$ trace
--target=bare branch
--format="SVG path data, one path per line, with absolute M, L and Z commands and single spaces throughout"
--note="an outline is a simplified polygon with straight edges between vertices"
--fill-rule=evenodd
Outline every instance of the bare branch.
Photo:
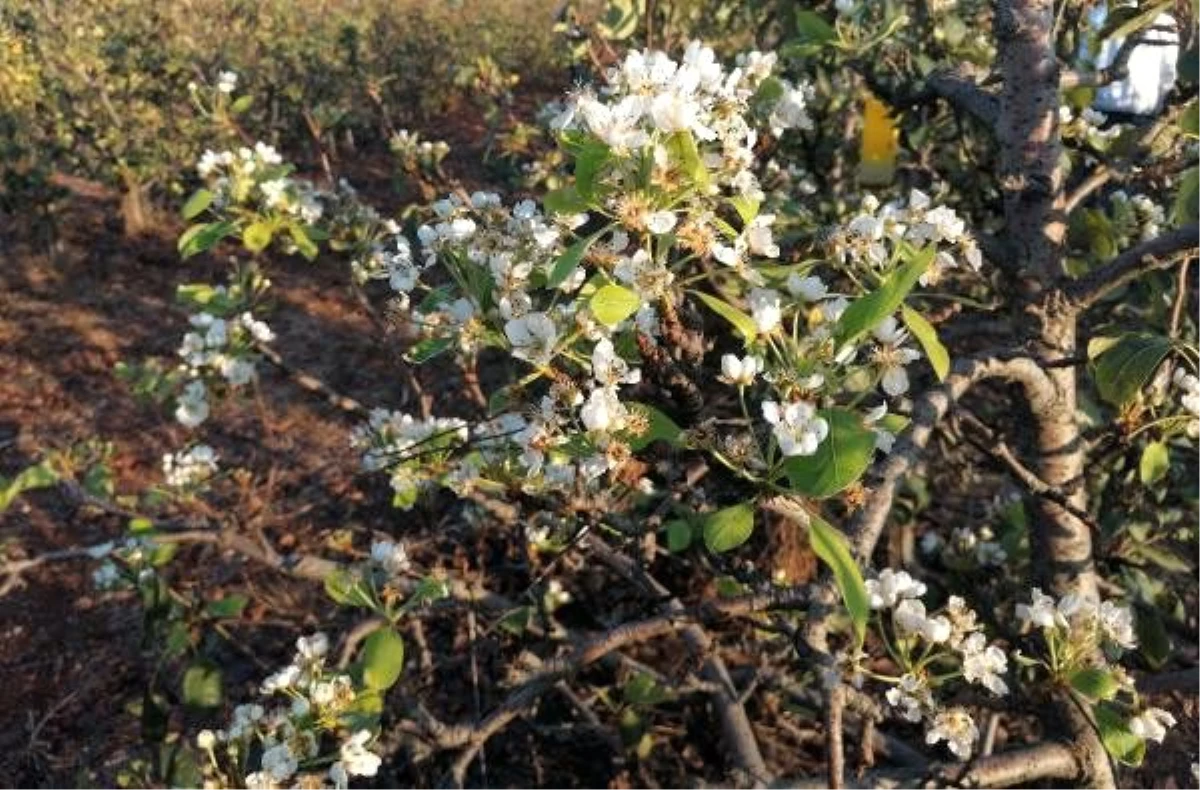
M 851 786 L 866 788 L 922 787 L 1018 787 L 1042 780 L 1059 780 L 1065 782 L 1076 780 L 1082 775 L 1082 769 L 1078 757 L 1070 746 L 1059 743 L 1045 743 L 1034 746 L 979 758 L 967 763 L 935 764 L 920 770 L 905 768 L 868 771 Z M 825 787 L 823 778 L 809 779 L 789 780 L 786 786 L 800 788 Z
M 466 771 L 481 746 L 515 719 L 533 708 L 541 696 L 584 668 L 612 653 L 626 647 L 685 630 L 696 623 L 776 609 L 798 608 L 807 601 L 809 590 L 803 587 L 791 587 L 758 594 L 711 601 L 692 609 L 684 608 L 648 619 L 618 626 L 581 644 L 568 654 L 545 661 L 540 671 L 513 690 L 503 702 L 481 721 L 475 724 L 446 725 L 425 711 L 418 711 L 421 734 L 430 738 L 439 749 L 463 749 L 451 770 L 452 778 L 460 784 L 465 781 Z M 730 682 L 726 673 L 720 684 L 723 692 L 727 690 Z M 614 557 L 622 557 L 609 549 Z
M 1149 272 L 1170 267 L 1176 260 L 1175 254 L 1197 248 L 1200 226 L 1196 223 L 1191 223 L 1147 241 L 1136 245 L 1118 256 L 1106 265 L 1067 285 L 1065 289 L 1067 295 L 1078 309 L 1086 310 L 1110 293 Z
M 747 779 L 755 786 L 764 786 L 771 782 L 771 775 L 762 756 L 752 727 L 723 660 L 717 655 L 707 634 L 698 625 L 693 624 L 684 627 L 681 634 L 694 654 L 704 659 L 700 677 L 716 685 L 717 690 L 712 696 L 714 707 L 721 725 L 725 743 L 732 752 L 736 778 L 742 783 Z M 629 558 L 612 550 L 605 542 L 593 537 L 590 543 L 593 552 L 604 562 L 632 581 L 647 586 L 656 596 L 670 597 L 669 590 L 642 570 Z M 669 613 L 682 614 L 686 608 L 672 595 L 666 606 Z

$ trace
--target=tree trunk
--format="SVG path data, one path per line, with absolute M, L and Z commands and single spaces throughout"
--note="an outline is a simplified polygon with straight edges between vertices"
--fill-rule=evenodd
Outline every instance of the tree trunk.
M 998 126 L 1007 249 L 1016 257 L 1017 285 L 1031 319 L 1030 345 L 1046 361 L 1072 357 L 1076 354 L 1076 309 L 1060 290 L 1066 222 L 1060 140 L 1057 123 L 1060 100 L 1059 74 L 1054 45 L 1054 5 L 1052 0 L 997 0 L 994 20 L 999 69 L 1003 80 Z M 1084 445 L 1076 418 L 1077 384 L 1074 365 L 1046 368 L 1049 387 L 1037 392 L 1027 391 L 1035 423 L 1038 474 L 1047 485 L 1067 494 L 1071 505 L 1082 511 L 1087 505 L 1082 476 L 1085 465 Z M 1088 527 L 1058 504 L 1040 498 L 1034 504 L 1034 530 L 1031 541 L 1039 550 L 1041 582 L 1058 595 L 1073 592 L 1098 602 L 1092 538 Z M 1109 761 L 1089 716 L 1064 695 L 1059 701 L 1059 712 L 1071 733 L 1091 786 L 1110 787 L 1115 784 Z

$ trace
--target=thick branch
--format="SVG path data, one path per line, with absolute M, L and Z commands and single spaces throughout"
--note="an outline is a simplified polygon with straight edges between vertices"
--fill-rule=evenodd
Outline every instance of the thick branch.
M 946 71 L 939 71 L 930 75 L 926 82 L 927 88 L 934 94 L 944 99 L 957 109 L 967 113 L 979 121 L 990 129 L 995 129 L 999 116 L 999 99 L 994 95 L 984 90 L 969 77 L 962 73 Z
M 935 427 L 953 404 L 978 382 L 991 378 L 1002 378 L 1022 384 L 1028 396 L 1039 403 L 1053 397 L 1053 390 L 1047 377 L 1035 361 L 1026 357 L 1003 359 L 994 357 L 980 360 L 960 360 L 942 385 L 927 392 L 914 403 L 912 422 L 907 432 L 877 471 L 867 503 L 850 523 L 848 530 L 854 551 L 860 561 L 866 564 L 877 543 L 893 504 L 899 485 L 916 464 Z
M 1192 223 L 1136 245 L 1118 256 L 1109 263 L 1067 286 L 1066 293 L 1073 303 L 1081 310 L 1091 307 L 1110 293 L 1147 273 L 1170 267 L 1175 261 L 1174 254 L 1197 247 L 1200 230 L 1197 223 Z

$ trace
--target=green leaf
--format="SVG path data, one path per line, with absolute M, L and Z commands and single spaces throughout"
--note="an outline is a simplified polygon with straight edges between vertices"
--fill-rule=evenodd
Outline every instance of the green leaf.
M 1182 226 L 1195 220 L 1200 211 L 1200 169 L 1193 167 L 1185 171 L 1181 177 L 1179 189 L 1172 210 L 1172 218 L 1176 226 Z
M 627 405 L 633 410 L 640 412 L 648 419 L 649 426 L 645 433 L 638 436 L 631 436 L 628 441 L 631 450 L 637 453 L 655 441 L 661 440 L 673 445 L 678 445 L 682 429 L 667 415 L 655 407 L 639 402 L 631 402 Z
M 205 607 L 205 613 L 210 617 L 222 619 L 239 618 L 250 600 L 246 595 L 238 594 L 233 594 L 214 601 L 210 601 Z
M 844 536 L 841 532 L 815 514 L 809 514 L 809 540 L 814 553 L 830 568 L 852 623 L 857 643 L 860 647 L 864 641 L 866 625 L 870 615 L 870 606 L 865 583 Z
M 596 181 L 603 166 L 608 162 L 612 155 L 611 149 L 603 142 L 588 134 L 579 132 L 566 132 L 561 137 L 563 147 L 575 160 L 574 174 L 576 190 L 583 199 L 590 201 L 594 198 Z
M 670 134 L 665 145 L 671 159 L 678 163 L 683 173 L 688 175 L 694 186 L 704 189 L 710 183 L 710 177 L 697 148 L 695 140 L 690 131 L 681 131 Z
M 751 223 L 758 215 L 761 202 L 738 194 L 728 200 L 738 214 L 744 225 Z
M 455 339 L 451 337 L 436 337 L 423 340 L 416 344 L 404 355 L 406 360 L 414 364 L 421 364 L 447 351 L 453 344 Z
M 943 381 L 948 373 L 950 365 L 950 358 L 947 350 L 938 337 L 935 327 L 926 320 L 920 313 L 906 305 L 902 305 L 901 309 L 904 323 L 916 338 L 924 350 L 939 381 Z
M 208 189 L 201 188 L 194 192 L 185 203 L 181 210 L 182 219 L 189 221 L 193 219 L 209 207 L 214 199 L 214 194 Z
M 1094 708 L 1096 723 L 1101 735 L 1102 742 L 1106 750 L 1113 759 L 1122 764 L 1135 767 L 1141 764 L 1145 755 L 1146 745 L 1144 740 L 1130 732 L 1126 720 L 1118 708 L 1102 703 Z
M 518 636 L 522 635 L 533 621 L 534 609 L 530 606 L 523 606 L 507 612 L 497 623 L 498 627 L 511 635 Z
M 1154 565 L 1164 571 L 1175 573 L 1191 573 L 1193 569 L 1190 563 L 1169 549 L 1159 545 L 1148 543 L 1134 545 L 1130 550 L 1131 558 L 1137 560 Z
M 797 10 L 795 14 L 796 28 L 799 40 L 804 43 L 823 44 L 837 38 L 836 31 L 823 17 L 813 11 L 803 10 Z
M 404 659 L 404 643 L 400 636 L 391 627 L 381 627 L 368 637 L 364 646 L 363 665 L 363 678 L 365 685 L 378 691 L 385 691 L 394 685 L 402 674 Z
M 715 312 L 727 321 L 747 340 L 753 340 L 758 334 L 758 329 L 752 317 L 722 300 L 709 294 L 698 291 L 689 291 Z
M 1155 441 L 1148 444 L 1143 450 L 1139 465 L 1139 475 L 1142 483 L 1148 486 L 1152 485 L 1162 479 L 1168 474 L 1170 467 L 1170 452 L 1168 446 L 1163 441 Z
M 1172 655 L 1173 649 L 1172 641 L 1162 616 L 1154 607 L 1138 605 L 1135 611 L 1135 627 L 1137 638 L 1139 655 L 1147 661 L 1152 669 L 1159 670 Z
M 589 208 L 589 203 L 579 192 L 575 186 L 571 185 L 552 190 L 545 195 L 542 201 L 544 208 L 548 213 L 559 214 L 574 214 L 582 212 Z
M 556 288 L 566 281 L 577 267 L 590 246 L 601 236 L 604 230 L 588 237 L 579 239 L 560 255 L 555 261 L 549 273 L 546 284 L 547 288 Z
M 1184 134 L 1195 138 L 1200 136 L 1200 100 L 1194 99 L 1188 103 L 1181 114 L 1179 124 L 1180 129 Z
M 253 253 L 261 252 L 270 245 L 274 232 L 272 224 L 261 220 L 250 224 L 242 231 L 242 241 L 247 250 Z
M 800 494 L 815 498 L 826 498 L 838 493 L 859 479 L 869 466 L 875 452 L 875 433 L 864 424 L 858 413 L 838 408 L 820 410 L 817 414 L 829 424 L 829 434 L 818 446 L 816 453 L 810 456 L 793 456 L 785 462 L 784 469 L 793 490 Z
M 659 685 L 652 675 L 640 671 L 629 679 L 622 688 L 622 694 L 625 702 L 631 705 L 652 706 L 670 699 L 670 693 Z
M 754 510 L 751 504 L 745 502 L 705 515 L 702 528 L 703 537 L 708 550 L 713 553 L 723 553 L 743 544 L 752 535 L 754 520 Z
M 681 519 L 669 521 L 665 526 L 668 550 L 672 553 L 680 553 L 690 547 L 693 537 L 693 531 L 688 521 Z
M 1126 335 L 1097 358 L 1092 368 L 1101 397 L 1116 406 L 1122 406 L 1133 399 L 1149 379 L 1171 348 L 1169 339 L 1156 335 L 1140 333 Z
M 234 231 L 236 227 L 232 222 L 222 221 L 213 223 L 196 225 L 191 227 L 181 235 L 178 244 L 178 250 L 184 259 L 209 250 L 219 242 Z
M 24 492 L 54 485 L 58 480 L 58 474 L 46 464 L 42 463 L 26 468 L 9 482 L 0 476 L 0 513 L 6 510 L 17 497 Z
M 243 114 L 249 109 L 253 102 L 253 96 L 249 94 L 240 97 L 231 104 L 229 110 L 231 114 L 236 116 Z
M 307 260 L 312 261 L 318 257 L 319 253 L 319 249 L 317 245 L 311 237 L 304 226 L 294 223 L 290 223 L 287 227 L 288 233 L 300 254 Z
M 934 259 L 935 253 L 934 245 L 930 245 L 914 254 L 887 277 L 877 289 L 851 303 L 842 314 L 834 331 L 839 346 L 852 342 L 873 329 L 881 322 L 896 311 Z
M 190 707 L 199 708 L 214 708 L 221 705 L 223 694 L 223 683 L 222 674 L 219 668 L 208 662 L 195 662 L 185 671 L 182 682 L 182 696 L 184 703 Z
M 1068 680 L 1072 688 L 1093 702 L 1112 699 L 1120 691 L 1121 685 L 1111 671 L 1102 667 L 1086 667 L 1072 672 L 1069 676 Z
M 637 293 L 620 285 L 608 284 L 598 289 L 592 297 L 590 302 L 591 310 L 598 321 L 610 327 L 614 326 L 633 315 L 641 305 L 641 299 Z

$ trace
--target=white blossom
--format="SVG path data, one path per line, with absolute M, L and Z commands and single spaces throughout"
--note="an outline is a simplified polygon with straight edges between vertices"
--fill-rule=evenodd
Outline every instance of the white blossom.
M 895 607 L 902 600 L 919 598 L 924 595 L 927 589 L 925 584 L 914 579 L 905 571 L 893 571 L 889 567 L 880 572 L 876 578 L 868 580 L 865 583 L 871 608 L 876 610 Z
M 1175 725 L 1176 721 L 1172 714 L 1162 709 L 1154 707 L 1149 707 L 1130 719 L 1127 726 L 1132 734 L 1143 739 L 1154 741 L 1161 744 L 1166 735 L 1168 729 Z
M 733 354 L 725 354 L 721 356 L 722 381 L 739 386 L 749 386 L 754 382 L 755 378 L 764 368 L 762 360 L 750 354 L 740 358 Z
M 951 752 L 961 760 L 969 759 L 979 736 L 978 729 L 969 714 L 963 708 L 953 708 L 937 714 L 926 734 L 926 742 L 929 746 L 945 740 Z
M 762 408 L 764 419 L 773 426 L 772 430 L 781 451 L 785 456 L 812 455 L 816 452 L 819 445 L 828 435 L 829 426 L 826 420 L 818 416 L 815 407 L 810 403 L 803 401 L 795 401 L 782 405 L 773 401 L 763 401 Z
M 375 776 L 382 761 L 380 757 L 366 749 L 366 745 L 371 739 L 371 732 L 361 729 L 348 738 L 340 747 L 340 758 L 346 773 L 350 776 Z

